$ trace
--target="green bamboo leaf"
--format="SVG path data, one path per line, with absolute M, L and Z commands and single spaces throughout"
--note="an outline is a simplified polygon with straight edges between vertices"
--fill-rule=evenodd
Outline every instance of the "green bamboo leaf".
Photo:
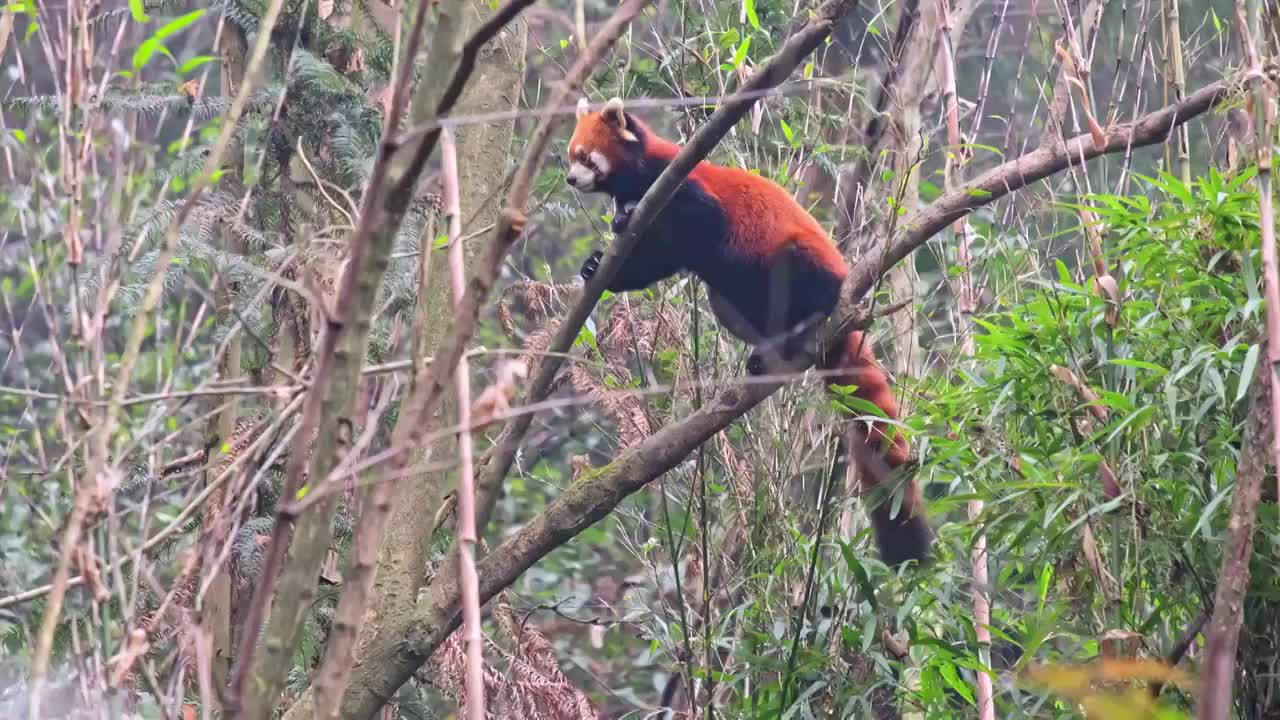
M 184 62 L 178 69 L 178 74 L 185 74 L 203 65 L 216 59 L 213 55 L 199 55 Z
M 971 690 L 966 683 L 961 680 L 957 672 L 954 664 L 946 663 L 938 666 L 940 674 L 946 683 L 972 705 L 976 703 Z
M 1247 392 L 1251 384 L 1259 357 L 1260 345 L 1255 344 L 1250 346 L 1243 364 L 1240 375 L 1240 379 L 1235 400 L 1237 402 L 1243 398 Z
M 128 4 L 132 16 L 135 21 L 139 23 L 147 23 L 150 19 L 145 10 L 142 0 L 129 0 Z
M 163 39 L 173 35 L 197 21 L 207 12 L 203 9 L 199 9 L 178 17 L 166 24 L 156 31 L 154 37 L 158 39 Z
M 744 38 L 734 54 L 732 65 L 735 67 L 739 67 L 745 59 L 751 43 L 751 39 L 749 36 L 748 38 Z
M 145 66 L 153 56 L 157 53 L 163 54 L 176 62 L 172 54 L 160 41 L 158 37 L 153 36 L 142 43 L 135 52 L 132 61 L 133 69 L 136 71 Z
M 780 118 L 779 120 L 780 126 L 789 144 L 794 145 L 795 142 L 794 133 L 791 127 L 786 122 L 786 121 Z

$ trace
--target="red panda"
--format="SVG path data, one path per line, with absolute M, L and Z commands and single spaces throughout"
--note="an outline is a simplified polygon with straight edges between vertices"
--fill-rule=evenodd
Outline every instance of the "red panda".
M 640 239 L 607 288 L 613 292 L 641 290 L 680 272 L 690 272 L 706 284 L 713 314 L 729 333 L 754 346 L 747 368 L 749 373 L 759 374 L 764 368 L 761 346 L 771 346 L 786 359 L 802 348 L 807 334 L 833 312 L 849 267 L 820 224 L 775 182 L 745 170 L 700 162 Z M 624 109 L 621 99 L 614 97 L 599 111 L 591 112 L 585 98 L 579 101 L 576 127 L 568 146 L 568 183 L 579 191 L 609 194 L 616 204 L 612 230 L 622 233 L 636 204 L 681 149 L 664 139 Z M 932 539 L 918 485 L 909 479 L 896 516 L 889 501 L 880 502 L 872 511 L 873 526 L 882 559 L 893 567 L 911 559 L 925 561 Z M 889 419 L 898 420 L 899 407 L 863 333 L 851 331 L 840 350 L 828 354 L 825 370 L 840 370 L 830 382 L 856 386 L 855 395 L 876 405 Z M 864 494 L 887 482 L 889 469 L 906 463 L 910 445 L 900 431 L 887 444 L 886 423 L 873 423 L 868 431 L 860 425 L 850 454 L 863 472 Z M 602 253 L 594 252 L 582 266 L 581 276 L 588 280 L 597 269 Z

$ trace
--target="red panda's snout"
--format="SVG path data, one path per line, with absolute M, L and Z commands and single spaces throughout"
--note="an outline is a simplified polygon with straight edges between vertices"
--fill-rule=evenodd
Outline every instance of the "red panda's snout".
M 609 173 L 610 165 L 606 157 L 600 152 L 587 150 L 582 147 L 571 147 L 569 156 L 570 162 L 566 179 L 569 185 L 583 192 L 593 192 L 597 190 Z

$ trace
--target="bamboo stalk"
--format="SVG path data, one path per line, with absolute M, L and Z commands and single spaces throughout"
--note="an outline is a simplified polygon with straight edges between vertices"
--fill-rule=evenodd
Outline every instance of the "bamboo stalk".
M 1168 0 L 1168 9 L 1165 17 L 1168 27 L 1167 35 L 1173 76 L 1174 102 L 1184 101 L 1186 93 L 1186 78 L 1180 24 L 1179 0 Z M 1190 186 L 1192 179 L 1190 151 L 1190 135 L 1188 126 L 1184 125 L 1177 132 L 1176 150 L 1180 177 L 1184 185 Z
M 462 429 L 458 435 L 459 465 L 457 499 L 457 545 L 466 649 L 465 698 L 468 719 L 481 720 L 485 718 L 483 650 L 478 582 L 475 563 L 478 540 L 476 524 L 472 437 L 470 430 L 471 399 L 468 364 L 464 354 L 456 365 L 455 376 L 458 422 Z M 445 129 L 441 136 L 442 171 L 445 207 L 448 220 L 449 253 L 448 257 L 452 298 L 455 308 L 460 307 L 465 293 L 466 279 L 461 232 L 461 207 L 456 147 L 451 129 Z
M 991 610 L 986 588 L 990 585 L 985 533 L 979 530 L 975 536 L 971 557 L 973 580 L 972 600 L 978 660 L 985 670 L 975 671 L 976 695 L 979 720 L 995 720 L 993 682 L 985 669 L 990 668 Z M 942 55 L 941 63 L 948 144 L 949 148 L 944 168 L 944 187 L 951 191 L 958 182 L 962 182 L 963 164 L 969 153 L 961 145 L 954 51 L 951 42 L 949 0 L 939 0 L 942 16 L 939 51 Z M 952 224 L 952 231 L 958 240 L 958 262 L 960 267 L 958 307 L 959 316 L 955 331 L 959 338 L 961 353 L 966 357 L 972 357 L 975 347 L 969 323 L 977 305 L 972 278 L 972 260 L 969 228 L 966 217 L 960 217 Z M 984 511 L 984 503 L 980 498 L 968 502 L 969 523 L 978 524 Z

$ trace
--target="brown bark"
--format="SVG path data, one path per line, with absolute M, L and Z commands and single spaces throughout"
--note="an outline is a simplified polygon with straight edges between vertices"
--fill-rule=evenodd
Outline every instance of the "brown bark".
M 366 619 L 372 632 L 382 617 L 411 611 L 423 582 L 427 553 L 433 532 L 433 520 L 444 494 L 450 489 L 449 476 L 442 472 L 417 475 L 404 481 L 392 506 L 378 556 L 374 600 Z M 513 121 L 462 125 L 457 128 L 459 175 L 464 236 L 496 222 L 498 207 L 490 199 L 495 197 L 503 174 L 493 170 L 505 166 L 514 130 Z M 496 37 L 493 49 L 477 63 L 475 76 L 459 100 L 457 112 L 462 115 L 480 115 L 513 110 L 518 107 L 523 81 L 527 31 L 522 22 Z M 417 340 L 416 355 L 431 356 L 446 336 L 452 315 L 446 263 L 432 258 L 418 307 L 423 333 Z M 469 276 L 478 269 L 482 244 L 464 242 L 465 264 Z M 491 15 L 486 0 L 472 0 L 465 5 L 464 17 L 475 19 Z M 419 455 L 425 461 L 429 452 L 446 452 L 448 443 L 441 443 Z M 452 416 L 452 401 L 443 401 L 440 416 Z M 424 253 L 432 247 L 431 238 L 423 238 Z M 367 632 L 361 642 L 372 636 Z
M 234 653 L 231 622 L 232 614 L 232 583 L 227 568 L 216 565 L 216 560 L 229 536 L 233 519 L 224 512 L 226 504 L 225 492 L 221 489 L 209 495 L 203 510 L 201 549 L 204 577 L 213 576 L 198 612 L 201 629 L 210 639 L 211 681 L 216 688 L 225 687 L 230 678 L 231 664 Z M 243 79 L 247 44 L 240 28 L 233 23 L 224 20 L 219 39 L 221 62 L 221 91 L 226 98 L 234 97 Z M 205 458 L 220 458 L 231 445 L 239 413 L 239 401 L 234 397 L 224 398 L 215 396 L 210 399 L 210 411 L 217 412 L 210 420 L 206 435 Z M 232 327 L 235 323 L 233 304 L 236 285 L 220 274 L 216 285 L 217 320 L 219 327 Z M 237 191 L 243 175 L 243 145 L 237 135 L 228 146 L 222 182 L 232 192 Z M 241 335 L 237 333 L 228 339 L 219 366 L 219 378 L 225 379 L 237 376 L 241 370 Z M 228 253 L 243 254 L 243 244 L 230 224 L 235 222 L 234 217 L 222 230 L 223 245 Z M 213 482 L 220 462 L 207 462 L 205 483 Z
M 1272 417 L 1271 400 L 1272 393 L 1271 368 L 1268 363 L 1260 363 L 1252 381 L 1253 398 L 1244 431 L 1240 460 L 1236 475 L 1221 569 L 1214 601 L 1214 611 L 1208 627 L 1201 671 L 1201 687 L 1197 702 L 1197 720 L 1227 720 L 1233 716 L 1233 681 L 1237 672 L 1236 657 L 1249 579 L 1257 510 L 1268 465 Z

